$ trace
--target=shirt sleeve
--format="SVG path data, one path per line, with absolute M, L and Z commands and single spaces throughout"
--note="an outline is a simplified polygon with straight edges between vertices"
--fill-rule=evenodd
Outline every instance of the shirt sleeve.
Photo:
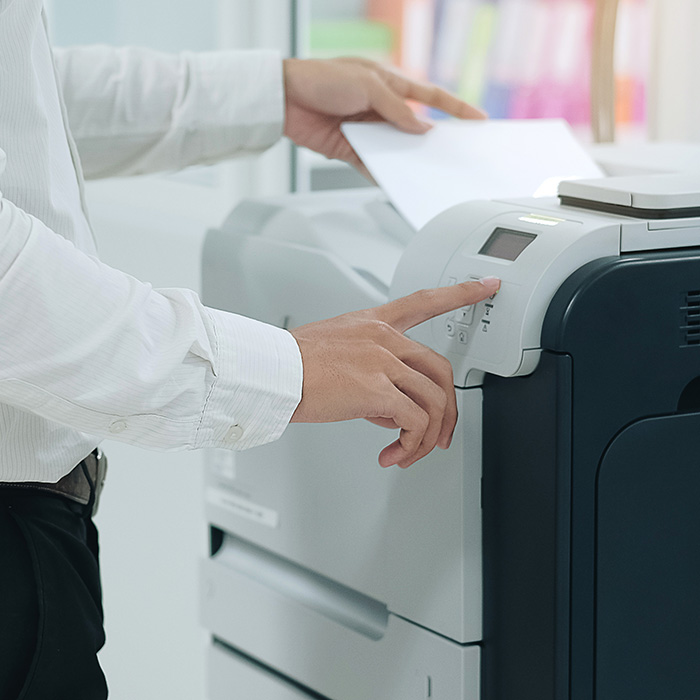
M 302 365 L 297 343 L 289 332 L 240 316 L 204 307 L 194 292 L 177 289 L 156 290 L 86 254 L 0 195 L 0 401 L 85 432 L 157 449 L 220 447 L 243 449 L 276 439 L 283 431 L 301 397 Z M 0 172 L 5 157 L 0 149 Z
M 281 137 L 284 114 L 284 95 L 281 57 L 274 51 L 227 51 L 168 54 L 141 48 L 114 48 L 105 45 L 53 50 L 71 130 L 77 146 L 85 176 L 95 178 L 179 169 L 188 165 L 213 163 L 241 154 L 258 153 L 274 143 Z

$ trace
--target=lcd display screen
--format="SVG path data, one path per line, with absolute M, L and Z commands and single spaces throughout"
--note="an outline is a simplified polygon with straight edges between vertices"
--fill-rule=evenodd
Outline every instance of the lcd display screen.
M 525 248 L 536 238 L 535 234 L 509 230 L 500 227 L 495 229 L 484 245 L 479 251 L 480 254 L 511 261 L 516 260 Z

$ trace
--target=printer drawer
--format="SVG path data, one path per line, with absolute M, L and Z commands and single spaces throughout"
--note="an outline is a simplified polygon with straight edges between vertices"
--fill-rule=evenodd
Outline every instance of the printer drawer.
M 480 700 L 480 645 L 461 645 L 392 614 L 387 615 L 382 626 L 377 615 L 368 614 L 348 596 L 346 601 L 329 590 L 327 596 L 320 596 L 321 604 L 305 593 L 305 583 L 301 578 L 283 587 L 237 570 L 221 558 L 202 561 L 202 622 L 214 637 L 263 665 L 330 700 Z M 259 697 L 269 700 L 278 696 L 242 694 L 241 697 Z M 284 700 L 298 696 L 281 694 Z M 287 687 L 274 692 L 292 692 Z M 216 694 L 214 700 L 226 697 Z
M 207 650 L 208 700 L 238 700 L 243 697 L 252 700 L 317 700 L 319 696 L 308 694 L 256 663 L 214 641 Z

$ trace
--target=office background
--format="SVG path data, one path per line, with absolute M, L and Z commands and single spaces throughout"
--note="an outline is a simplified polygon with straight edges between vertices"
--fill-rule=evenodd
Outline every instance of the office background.
M 356 53 L 395 62 L 413 75 L 437 80 L 500 117 L 562 116 L 568 119 L 583 141 L 590 141 L 588 73 L 594 0 L 210 0 L 175 4 L 162 0 L 46 0 L 55 45 L 97 43 L 142 45 L 168 51 L 265 46 L 290 54 L 325 56 Z M 206 553 L 206 534 L 202 503 L 202 459 L 200 453 L 156 453 L 108 442 L 111 469 L 98 520 L 100 526 L 108 642 L 102 656 L 113 698 L 191 700 L 204 697 L 204 634 L 198 623 L 197 559 Z M 362 180 L 347 168 L 306 153 L 295 153 L 283 142 L 261 158 L 173 174 L 89 183 L 88 198 L 103 260 L 159 287 L 182 286 L 199 290 L 199 257 L 205 229 L 219 223 L 240 197 L 361 184 Z M 620 0 L 615 58 L 617 139 L 632 144 L 652 137 L 667 140 L 700 139 L 700 102 L 696 72 L 700 49 L 691 31 L 700 21 L 700 7 L 695 0 Z

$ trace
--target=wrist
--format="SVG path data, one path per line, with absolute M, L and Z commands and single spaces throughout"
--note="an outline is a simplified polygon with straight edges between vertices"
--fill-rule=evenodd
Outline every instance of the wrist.
M 282 89 L 283 111 L 283 134 L 289 137 L 288 126 L 288 121 L 290 109 L 290 96 L 292 89 L 290 83 L 293 79 L 293 74 L 295 70 L 295 64 L 300 60 L 293 58 L 285 58 L 282 62 Z
M 286 58 L 282 60 L 283 82 L 283 86 L 285 97 L 286 98 L 290 89 L 293 89 L 293 84 L 295 77 L 295 75 L 299 67 L 299 64 L 303 62 L 303 59 L 293 58 Z

